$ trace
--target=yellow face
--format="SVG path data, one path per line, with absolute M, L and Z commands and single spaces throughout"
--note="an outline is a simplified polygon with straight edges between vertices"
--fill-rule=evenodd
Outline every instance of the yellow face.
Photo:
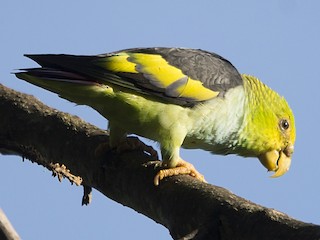
M 293 116 L 291 113 L 291 118 L 282 118 L 278 121 L 279 128 L 278 126 L 279 140 L 279 146 L 276 148 L 261 154 L 258 157 L 260 161 L 269 171 L 274 171 L 275 173 L 270 177 L 280 177 L 288 171 L 291 164 L 291 158 L 294 151 L 295 133 L 295 129 Z
M 276 173 L 271 177 L 279 177 L 288 171 L 291 163 L 291 158 L 294 150 L 295 136 L 296 138 L 294 116 L 286 100 L 254 77 L 244 75 L 245 85 L 248 95 L 247 107 L 249 110 L 245 120 L 247 123 L 244 136 L 247 138 L 244 140 L 246 148 L 249 150 L 248 155 L 257 156 L 262 164 L 270 171 L 274 171 Z

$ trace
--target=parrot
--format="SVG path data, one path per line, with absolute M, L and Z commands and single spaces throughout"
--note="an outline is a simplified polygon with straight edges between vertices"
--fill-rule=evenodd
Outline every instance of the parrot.
M 77 104 L 90 106 L 108 120 L 108 128 L 110 132 L 110 147 L 114 148 L 126 144 L 127 134 L 134 134 L 158 142 L 160 147 L 161 161 L 153 182 L 156 186 L 165 178 L 177 175 L 189 175 L 205 183 L 204 177 L 192 164 L 180 158 L 180 148 L 201 149 L 219 155 L 235 154 L 240 156 L 257 158 L 266 169 L 275 173 L 270 177 L 280 177 L 289 170 L 294 149 L 295 135 L 294 115 L 285 98 L 281 96 L 252 75 L 240 74 L 230 61 L 215 53 L 199 49 L 185 48 L 151 47 L 147 48 L 133 48 L 97 55 L 43 54 L 25 54 L 41 67 L 22 69 L 15 73 L 16 77 L 57 94 L 61 97 Z

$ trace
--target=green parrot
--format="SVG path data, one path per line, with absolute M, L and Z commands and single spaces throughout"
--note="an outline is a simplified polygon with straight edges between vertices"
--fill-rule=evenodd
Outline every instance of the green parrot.
M 235 154 L 245 157 L 257 157 L 267 170 L 276 172 L 272 177 L 279 177 L 288 171 L 294 149 L 295 135 L 294 116 L 286 100 L 264 84 L 255 77 L 239 73 L 229 61 L 214 53 L 197 49 L 179 48 L 134 48 L 93 56 L 82 56 L 58 54 L 26 55 L 42 67 L 22 70 L 15 75 L 19 78 L 56 93 L 63 98 L 76 103 L 91 106 L 109 121 L 110 137 L 110 147 L 116 147 L 125 144 L 127 134 L 135 134 L 157 141 L 160 145 L 162 158 L 161 167 L 154 179 L 155 186 L 165 177 L 182 174 L 188 174 L 204 182 L 204 178 L 193 165 L 180 158 L 180 148 L 201 149 L 220 155 Z

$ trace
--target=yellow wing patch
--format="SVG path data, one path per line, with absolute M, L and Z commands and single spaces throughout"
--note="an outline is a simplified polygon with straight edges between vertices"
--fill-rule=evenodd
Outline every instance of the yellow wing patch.
M 139 73 L 136 70 L 136 64 L 128 61 L 128 59 L 129 55 L 125 53 L 120 53 L 118 54 L 113 56 L 107 57 L 102 60 L 104 60 L 102 64 L 101 65 L 111 71 L 116 72 Z
M 140 73 L 150 82 L 150 89 L 154 89 L 154 87 L 160 88 L 168 97 L 179 97 L 197 101 L 204 101 L 216 97 L 219 93 L 205 87 L 201 81 L 193 79 L 186 75 L 178 68 L 169 64 L 161 55 L 140 53 L 131 53 L 121 52 L 116 55 L 108 57 L 104 60 L 104 67 L 113 72 L 134 73 Z M 138 80 L 136 84 L 139 84 Z
M 208 100 L 215 97 L 220 93 L 207 88 L 203 86 L 201 82 L 193 79 L 189 78 L 187 83 L 184 88 L 181 92 L 181 94 L 179 97 L 194 99 L 198 101 L 203 101 Z
M 178 80 L 186 77 L 181 70 L 175 67 L 168 64 L 166 60 L 159 55 L 146 54 L 138 53 L 130 54 L 130 58 L 128 60 L 133 62 L 137 64 L 136 69 L 140 72 L 148 76 L 146 77 L 153 81 L 152 83 L 159 87 L 164 88 L 169 86 Z

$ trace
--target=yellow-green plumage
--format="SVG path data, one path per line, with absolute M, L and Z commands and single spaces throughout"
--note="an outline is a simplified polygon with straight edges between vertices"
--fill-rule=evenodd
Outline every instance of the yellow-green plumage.
M 260 153 L 266 150 L 276 149 L 280 149 L 289 139 L 294 142 L 295 140 L 294 116 L 286 100 L 257 79 L 251 76 L 243 75 L 246 92 L 246 109 L 250 109 L 245 116 L 245 121 L 244 128 L 242 132 L 243 136 L 239 137 L 243 139 L 243 147 L 246 148 L 251 149 L 255 156 Z M 281 130 L 279 124 L 282 119 L 291 123 L 292 127 L 290 128 L 290 132 Z M 289 136 L 285 135 L 289 134 Z
M 280 96 L 262 83 L 257 78 L 246 75 L 240 75 L 230 62 L 215 54 L 199 50 L 187 49 L 151 48 L 147 49 L 131 49 L 103 55 L 93 56 L 49 55 L 34 55 L 28 56 L 40 64 L 42 68 L 30 69 L 25 72 L 17 73 L 17 77 L 44 88 L 57 93 L 64 98 L 77 103 L 91 106 L 108 119 L 111 133 L 111 145 L 116 146 L 129 132 L 160 142 L 163 166 L 173 168 L 182 165 L 179 153 L 180 147 L 191 148 L 199 148 L 218 154 L 236 154 L 247 157 L 258 157 L 264 166 L 269 170 L 276 171 L 276 176 L 281 175 L 289 168 L 295 137 L 294 119 L 292 112 L 284 98 Z M 190 174 L 195 175 L 192 169 Z

